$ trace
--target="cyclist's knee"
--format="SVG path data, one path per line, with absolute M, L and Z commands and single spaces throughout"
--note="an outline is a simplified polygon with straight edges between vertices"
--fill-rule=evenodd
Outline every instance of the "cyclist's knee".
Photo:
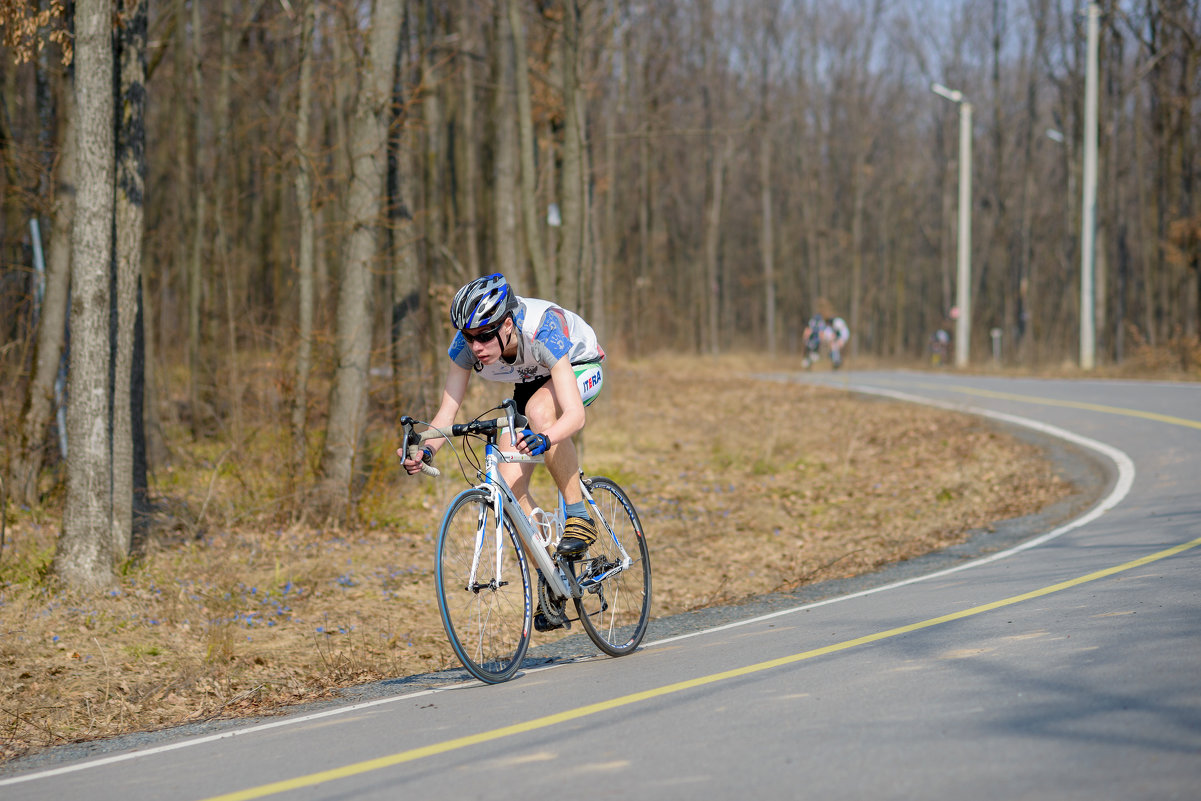
M 548 387 L 543 387 L 533 394 L 526 405 L 525 414 L 532 428 L 536 431 L 542 431 L 554 424 L 558 417 L 558 408 L 552 393 Z

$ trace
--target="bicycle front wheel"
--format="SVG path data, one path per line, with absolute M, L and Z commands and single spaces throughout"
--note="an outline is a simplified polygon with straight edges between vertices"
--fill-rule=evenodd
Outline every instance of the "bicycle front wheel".
M 605 653 L 612 656 L 621 656 L 632 652 L 644 638 L 649 618 L 651 595 L 651 570 L 648 550 L 637 512 L 625 492 L 611 479 L 596 477 L 585 480 L 601 519 L 594 521 L 598 530 L 598 540 L 590 547 L 589 556 L 576 562 L 577 578 L 584 590 L 575 603 L 580 621 L 592 641 Z M 623 548 L 630 561 L 623 569 Z
M 470 489 L 454 498 L 442 522 L 437 545 L 436 579 L 439 608 L 448 638 L 458 658 L 471 675 L 486 683 L 498 683 L 511 678 L 520 667 L 529 644 L 532 614 L 529 569 L 511 524 L 506 517 L 503 527 L 498 527 L 489 493 L 480 489 Z

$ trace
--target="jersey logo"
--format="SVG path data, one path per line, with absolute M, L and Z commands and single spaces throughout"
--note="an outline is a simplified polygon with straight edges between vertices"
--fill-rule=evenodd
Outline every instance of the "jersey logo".
M 551 353 L 558 358 L 562 358 L 568 355 L 571 349 L 571 343 L 566 318 L 559 309 L 549 309 L 543 318 L 535 338 L 544 344 Z

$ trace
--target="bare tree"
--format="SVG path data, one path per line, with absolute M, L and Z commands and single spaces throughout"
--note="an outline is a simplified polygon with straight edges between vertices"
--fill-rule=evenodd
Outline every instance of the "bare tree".
M 498 3 L 494 21 L 494 39 L 492 64 L 494 92 L 492 98 L 493 126 L 492 141 L 493 151 L 493 188 L 491 208 L 493 231 L 492 251 L 494 268 L 514 280 L 519 287 L 529 286 L 526 270 L 520 264 L 520 242 L 518 226 L 518 217 L 521 207 L 517 201 L 518 141 L 519 116 L 514 106 L 512 93 L 515 86 L 514 40 L 523 35 L 509 24 L 511 17 Z
M 516 67 L 514 74 L 517 104 L 516 111 L 520 153 L 522 221 L 527 253 L 532 267 L 534 281 L 529 290 L 529 294 L 550 293 L 554 286 L 554 278 L 546 259 L 543 238 L 540 234 L 536 186 L 535 150 L 536 146 L 532 113 L 525 28 L 520 10 L 519 0 L 504 0 L 508 23 L 512 35 L 514 59 Z
M 759 107 L 757 133 L 759 152 L 759 184 L 761 215 L 760 236 L 760 255 L 763 273 L 764 302 L 764 340 L 768 355 L 775 356 L 777 347 L 775 249 L 775 227 L 773 197 L 773 173 L 776 166 L 773 155 L 772 85 L 774 80 L 773 67 L 780 43 L 779 27 L 780 9 L 776 5 L 763 8 L 764 16 L 752 17 L 752 25 L 758 23 L 762 31 L 761 41 L 755 41 L 759 52 Z
M 11 494 L 18 503 L 33 506 L 39 499 L 38 479 L 43 463 L 43 443 L 47 425 L 53 414 L 55 405 L 54 388 L 64 344 L 70 273 L 71 221 L 74 215 L 75 197 L 76 144 L 74 91 L 64 70 L 60 77 L 57 146 L 58 157 L 53 180 L 53 195 L 44 298 L 39 317 L 32 376 L 26 388 L 19 442 L 12 452 L 10 464 Z
M 54 566 L 55 573 L 70 585 L 84 589 L 100 588 L 112 580 L 113 568 L 111 520 L 112 463 L 108 428 L 110 279 L 114 182 L 112 0 L 80 0 L 76 7 L 76 80 L 78 191 L 72 241 L 71 346 L 67 419 L 68 433 L 67 498 Z
M 112 530 L 114 556 L 120 561 L 128 556 L 132 543 L 134 519 L 134 429 L 133 408 L 141 409 L 141 399 L 134 403 L 132 397 L 133 370 L 144 371 L 144 364 L 133 363 L 135 329 L 138 305 L 138 289 L 142 272 L 142 253 L 144 226 L 145 139 L 147 0 L 124 0 L 119 37 L 119 98 L 121 105 L 116 141 L 115 231 L 116 241 L 116 296 L 113 303 L 117 319 L 112 377 L 112 456 L 113 490 Z M 136 430 L 142 430 L 140 413 Z M 144 438 L 139 438 L 139 444 L 144 451 Z
M 202 294 L 204 286 L 202 269 L 203 251 L 207 228 L 207 182 L 201 176 L 203 158 L 200 152 L 200 137 L 204 91 L 202 69 L 201 43 L 202 33 L 200 3 L 193 3 L 191 7 L 191 38 L 189 42 L 189 66 L 191 78 L 191 112 L 192 150 L 186 156 L 191 163 L 193 211 L 193 223 L 191 247 L 187 254 L 186 270 L 187 280 L 186 298 L 188 307 L 187 324 L 189 399 L 190 424 L 193 438 L 198 436 L 201 413 L 199 381 L 204 368 L 201 363 L 201 334 Z M 183 0 L 177 0 L 181 20 L 183 13 Z
M 579 85 L 580 31 L 580 11 L 576 0 L 563 0 L 563 33 L 561 39 L 561 78 L 563 102 L 563 132 L 561 189 L 562 233 L 559 245 L 557 300 L 575 309 L 581 308 L 588 229 L 588 205 L 586 189 L 587 171 L 585 164 L 587 153 L 584 98 Z
M 421 76 L 422 92 L 420 98 L 424 150 L 422 160 L 422 181 L 425 192 L 421 218 L 424 226 L 427 270 L 436 275 L 448 276 L 455 263 L 446 259 L 446 228 L 449 193 L 446 186 L 449 161 L 446 124 L 447 115 L 445 90 L 452 82 L 443 80 L 449 68 L 443 46 L 444 30 L 444 4 L 430 0 L 421 0 L 416 4 L 420 47 Z
M 297 97 L 295 186 L 300 225 L 297 262 L 298 284 L 298 346 L 296 366 L 296 385 L 292 401 L 291 420 L 293 446 L 291 475 L 296 479 L 304 477 L 307 448 L 307 433 L 308 382 L 312 359 L 314 292 L 314 255 L 316 234 L 313 207 L 313 155 L 310 150 L 310 121 L 312 113 L 312 97 L 313 35 L 316 13 L 316 0 L 302 0 L 298 23 L 299 29 L 300 62 Z
M 366 421 L 368 378 L 373 321 L 371 283 L 372 269 L 380 254 L 381 240 L 379 236 L 386 170 L 386 136 L 393 77 L 404 7 L 392 0 L 376 0 L 373 6 L 361 68 L 362 80 L 355 103 L 349 134 L 351 172 L 347 195 L 347 215 L 352 227 L 347 238 L 337 304 L 334 378 L 330 399 L 330 415 L 321 462 L 321 503 L 328 517 L 334 520 L 346 519 Z
M 422 396 L 425 390 L 425 371 L 422 366 L 422 335 L 428 320 L 428 305 L 425 301 L 428 276 L 424 274 L 418 255 L 418 228 L 414 216 L 415 198 L 420 189 L 419 171 L 415 169 L 415 154 L 418 131 L 411 114 L 420 83 L 410 66 L 411 60 L 406 57 L 405 48 L 397 49 L 397 61 L 394 78 L 389 143 L 390 160 L 388 227 L 392 273 L 391 359 L 395 402 L 398 409 Z M 474 209 L 465 214 L 470 222 L 468 236 L 474 243 Z M 478 253 L 469 257 L 469 263 L 478 263 Z M 474 150 L 474 141 L 464 144 L 469 151 Z M 474 87 L 468 87 L 464 94 L 470 95 Z M 468 157 L 468 171 L 474 169 Z
M 466 236 L 466 270 L 468 275 L 475 276 L 481 274 L 481 260 L 479 246 L 480 230 L 477 197 L 479 180 L 479 145 L 477 126 L 475 52 L 479 45 L 479 34 L 476 16 L 472 11 L 473 0 L 464 0 L 459 12 L 459 24 L 458 33 L 461 47 L 462 119 L 463 134 L 461 148 L 463 155 L 462 187 L 461 192 L 463 210 L 462 217 L 462 226 Z

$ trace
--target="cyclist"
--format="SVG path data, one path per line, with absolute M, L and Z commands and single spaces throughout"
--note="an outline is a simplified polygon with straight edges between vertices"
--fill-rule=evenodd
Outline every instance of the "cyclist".
M 933 366 L 937 367 L 941 366 L 946 359 L 949 349 L 950 337 L 948 332 L 943 328 L 939 328 L 931 335 L 930 340 L 931 359 Z
M 834 369 L 840 368 L 842 363 L 841 350 L 848 340 L 850 335 L 848 327 L 844 319 L 832 313 L 822 334 L 822 338 L 829 344 L 831 362 Z
M 513 396 L 518 412 L 528 417 L 530 428 L 514 434 L 516 452 L 528 455 L 545 455 L 545 463 L 566 503 L 565 529 L 556 552 L 571 559 L 582 557 L 596 538 L 596 531 L 580 488 L 578 456 L 571 437 L 585 427 L 585 409 L 599 394 L 603 381 L 603 351 L 592 328 L 581 317 L 546 300 L 518 297 L 502 274 L 496 273 L 473 280 L 458 290 L 450 306 L 450 320 L 457 332 L 447 352 L 451 360 L 440 405 L 430 427 L 447 430 L 454 422 L 473 372 L 487 380 L 514 383 Z M 536 508 L 528 489 L 534 463 L 500 463 L 499 469 L 527 514 Z M 421 458 L 428 464 L 446 440 L 428 440 Z M 411 475 L 420 471 L 421 463 L 398 450 L 406 471 Z
M 820 348 L 822 334 L 826 327 L 826 322 L 821 314 L 814 314 L 807 323 L 802 336 L 805 344 L 806 354 L 803 359 L 803 367 L 808 368 L 820 358 Z

